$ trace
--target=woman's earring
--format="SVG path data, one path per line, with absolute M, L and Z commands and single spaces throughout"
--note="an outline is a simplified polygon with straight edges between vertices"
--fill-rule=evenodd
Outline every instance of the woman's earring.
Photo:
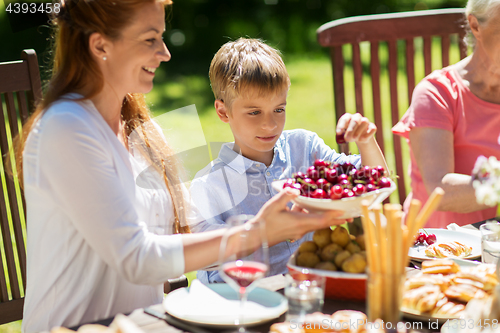
M 107 57 L 105 56 L 102 58 L 105 62 L 107 59 Z

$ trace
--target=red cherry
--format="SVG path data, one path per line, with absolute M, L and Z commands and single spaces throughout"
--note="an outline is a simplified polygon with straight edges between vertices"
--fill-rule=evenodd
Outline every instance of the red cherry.
M 307 178 L 306 177 L 306 175 L 302 172 L 298 171 L 300 172 L 297 172 L 294 176 L 294 177 L 296 180 L 301 179 Z
M 338 178 L 337 182 L 340 183 L 342 181 L 347 180 L 348 182 L 348 175 L 346 174 L 340 174 L 338 177 Z
M 306 177 L 307 178 L 305 178 L 301 180 L 300 179 L 300 183 L 307 184 L 311 186 L 315 186 L 315 182 L 311 179 Z
M 355 196 L 359 196 L 365 193 L 366 193 L 366 188 L 365 186 L 361 184 L 356 184 L 358 185 L 354 186 L 352 190 Z
M 357 175 L 359 180 L 363 180 L 365 181 L 369 179 L 371 175 L 372 169 L 372 168 L 368 166 L 365 166 L 358 170 Z
M 293 179 L 287 179 L 284 184 L 283 187 L 284 188 L 288 187 L 292 188 L 295 183 Z
M 369 192 L 377 190 L 376 186 L 373 184 L 367 184 L 366 187 L 366 191 Z
M 381 177 L 383 178 L 380 178 L 378 182 L 378 186 L 381 188 L 386 188 L 391 186 L 391 184 L 389 178 L 385 177 Z
M 343 190 L 343 188 L 339 185 L 334 185 L 330 190 L 330 197 L 332 200 L 336 200 L 342 198 Z
M 337 171 L 336 169 L 327 169 L 325 173 L 325 177 L 329 182 L 333 184 L 337 183 L 338 180 Z
M 349 182 L 350 181 L 345 179 L 340 181 L 339 182 L 338 184 L 344 188 L 349 188 L 351 187 L 351 183 Z
M 312 166 L 307 169 L 307 173 L 306 173 L 308 177 L 315 181 L 319 179 L 320 177 L 319 171 L 313 166 Z
M 315 167 L 319 170 L 320 167 L 327 167 L 329 166 L 329 162 L 325 161 L 321 159 L 316 159 L 314 163 L 314 167 Z
M 437 240 L 437 238 L 435 234 L 428 234 L 426 238 L 426 241 L 428 245 L 430 245 L 434 244 Z
M 418 243 L 421 243 L 422 244 L 426 242 L 427 238 L 426 234 L 422 232 L 420 232 L 417 237 Z
M 385 169 L 384 167 L 379 165 L 379 166 L 376 167 L 377 172 L 379 173 L 379 177 L 383 177 L 385 174 Z
M 374 178 L 371 178 L 370 176 L 370 178 L 366 180 L 366 184 L 368 185 L 369 184 L 376 185 L 376 180 L 375 182 Z
M 358 170 L 354 168 L 355 169 L 353 169 L 349 172 L 349 176 L 350 176 L 352 180 L 357 180 L 358 178 Z
M 370 176 L 372 176 L 369 178 L 375 181 L 378 181 L 381 177 L 377 169 L 375 168 L 371 170 Z
M 338 166 L 337 171 L 341 174 L 346 174 L 348 175 L 351 170 L 355 168 L 353 164 L 349 162 L 347 162 Z
M 317 187 L 316 188 L 316 184 L 312 179 L 308 178 L 304 178 L 306 179 L 300 179 L 299 181 L 301 185 L 301 194 L 307 196 L 308 193 L 314 191 Z
M 350 189 L 346 188 L 343 190 L 342 197 L 343 198 L 348 198 L 353 197 L 355 196 L 353 192 Z
M 372 170 L 371 175 L 374 180 L 377 181 L 383 177 L 384 177 L 385 173 L 385 171 L 384 167 L 380 166 L 379 166 L 372 168 Z
M 300 189 L 302 197 L 303 196 L 304 196 L 308 197 L 311 192 L 309 187 L 304 184 L 302 184 Z
M 328 198 L 328 194 L 327 196 L 326 192 L 321 189 L 317 189 L 312 192 L 310 197 L 318 199 Z
M 345 137 L 345 133 L 337 133 L 336 136 L 336 141 L 338 144 L 342 144 L 346 143 Z
M 316 182 L 317 187 L 320 189 L 325 190 L 323 191 L 328 191 L 328 190 L 330 186 L 329 182 L 325 179 L 323 178 L 319 178 Z

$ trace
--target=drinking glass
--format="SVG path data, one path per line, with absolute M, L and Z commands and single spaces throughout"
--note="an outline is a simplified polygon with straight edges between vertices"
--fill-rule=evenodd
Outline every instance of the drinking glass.
M 227 228 L 221 242 L 219 258 L 220 264 L 219 272 L 224 281 L 238 292 L 240 303 L 240 311 L 238 319 L 235 320 L 235 325 L 239 326 L 238 332 L 249 332 L 245 329 L 244 315 L 245 305 L 249 291 L 255 287 L 255 281 L 256 281 L 266 276 L 269 266 L 268 246 L 265 231 L 265 225 L 264 221 L 258 220 L 251 222 L 247 222 L 254 217 L 250 215 L 237 215 L 229 218 L 226 222 Z
M 286 320 L 291 323 L 303 323 L 306 315 L 316 312 L 321 312 L 324 302 L 326 277 L 310 273 L 308 269 L 303 269 L 301 272 L 295 271 L 285 275 L 286 282 L 284 291 L 288 302 L 288 310 Z
M 500 223 L 493 221 L 487 221 L 486 223 L 480 226 L 481 238 L 481 247 L 482 263 L 492 263 L 496 264 L 500 256 Z

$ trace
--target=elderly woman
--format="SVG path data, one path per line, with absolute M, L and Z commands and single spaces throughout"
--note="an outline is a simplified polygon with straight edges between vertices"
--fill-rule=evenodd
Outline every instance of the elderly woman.
M 170 53 L 161 39 L 165 28 L 164 8 L 170 0 L 66 0 L 55 20 L 56 28 L 53 74 L 43 100 L 23 129 L 24 135 L 17 139 L 16 160 L 18 169 L 23 178 L 27 207 L 27 287 L 24 308 L 23 332 L 47 331 L 56 326 L 71 326 L 104 318 L 161 302 L 163 294 L 162 284 L 168 279 L 215 263 L 223 230 L 197 234 L 158 235 L 150 231 L 156 225 L 175 226 L 176 231 L 188 231 L 186 220 L 192 216 L 185 188 L 181 185 L 172 151 L 149 115 L 142 95 L 152 90 L 154 74 L 160 63 L 170 59 Z M 345 222 L 335 219 L 339 211 L 317 216 L 288 211 L 286 204 L 296 193 L 283 192 L 266 203 L 256 216 L 266 221 L 268 240 L 271 245 L 292 238 L 299 238 L 313 230 Z
M 481 155 L 500 157 L 499 137 L 500 133 L 500 0 L 468 0 L 466 14 L 474 44 L 473 54 L 454 65 L 433 72 L 417 85 L 414 91 L 411 105 L 399 123 L 394 126 L 393 132 L 406 138 L 411 148 L 411 170 L 412 191 L 405 203 L 405 209 L 413 197 L 425 202 L 434 188 L 438 186 L 443 188 L 446 193 L 437 211 L 430 217 L 427 227 L 445 227 L 452 222 L 461 225 L 482 221 L 496 216 L 497 207 L 489 207 L 477 203 L 471 181 L 471 173 L 477 157 Z

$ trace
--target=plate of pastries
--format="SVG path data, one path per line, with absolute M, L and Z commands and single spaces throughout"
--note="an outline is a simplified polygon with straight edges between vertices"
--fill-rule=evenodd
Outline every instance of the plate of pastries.
M 472 264 L 464 266 L 459 265 L 453 260 L 445 259 L 422 261 L 422 269 L 415 274 L 409 274 L 404 284 L 403 293 L 402 311 L 405 317 L 420 320 L 437 319 L 441 324 L 450 319 L 459 318 L 463 313 L 468 302 L 473 298 L 484 299 L 490 297 L 498 281 L 495 271 L 496 267 L 492 264 Z
M 477 236 L 473 234 L 450 230 L 430 228 L 425 228 L 421 234 L 424 235 L 432 235 L 432 242 L 423 240 L 419 241 L 418 236 L 414 246 L 410 247 L 409 252 L 409 256 L 411 259 L 420 261 L 437 258 L 451 258 L 476 259 L 481 256 L 481 241 L 479 232 Z

